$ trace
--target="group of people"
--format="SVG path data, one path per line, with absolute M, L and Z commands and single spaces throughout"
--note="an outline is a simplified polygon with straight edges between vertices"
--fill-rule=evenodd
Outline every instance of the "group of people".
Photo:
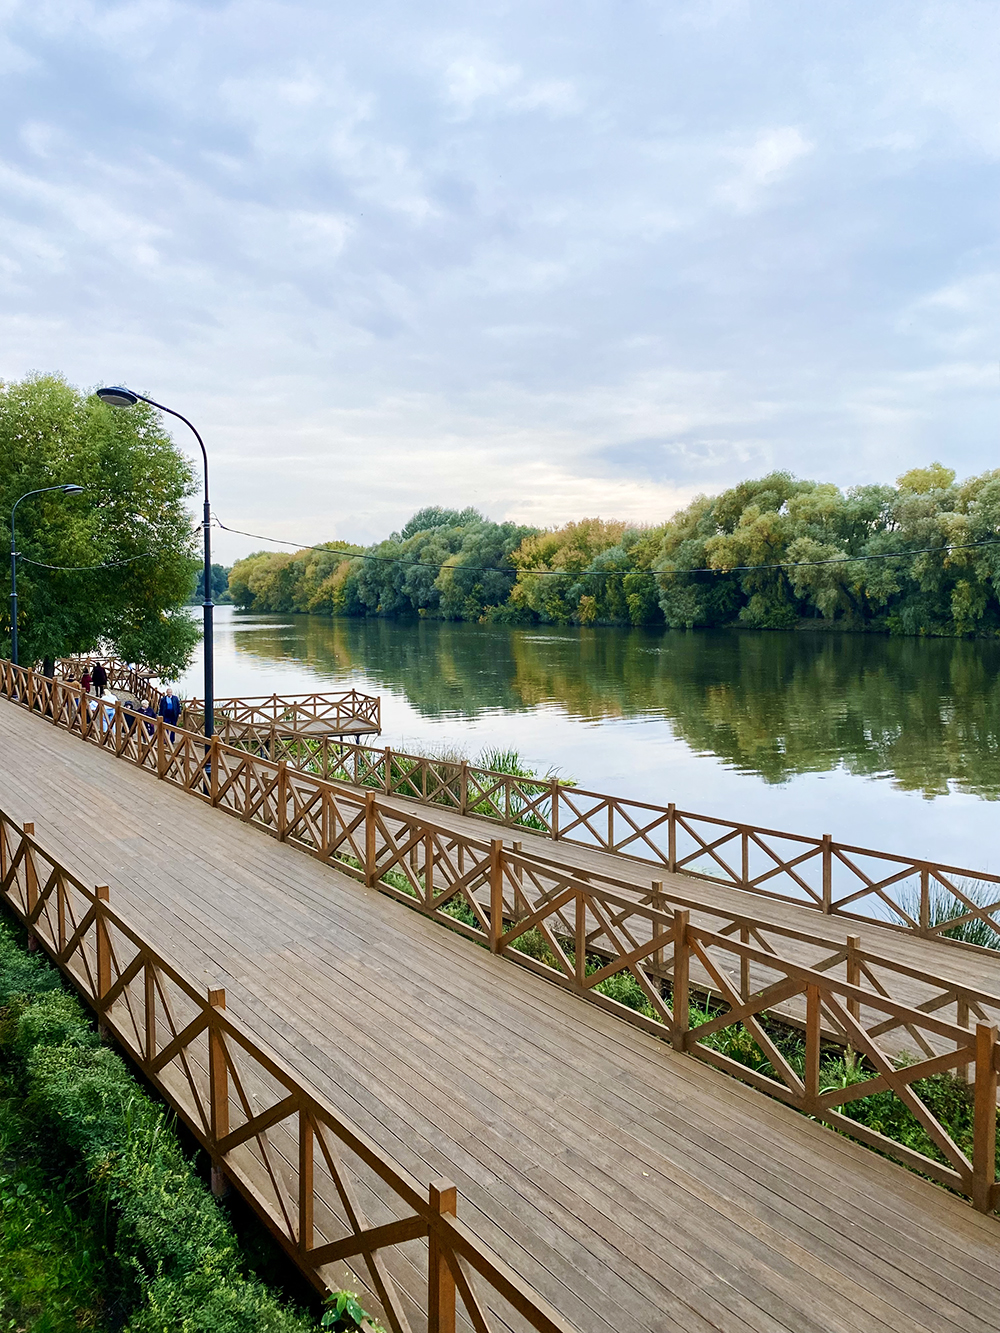
M 157 718 L 161 718 L 170 729 L 170 741 L 175 741 L 174 728 L 178 725 L 183 708 L 180 699 L 172 685 L 166 685 L 160 697 L 158 709 L 148 700 L 141 706 L 137 699 L 124 695 L 120 696 L 118 701 L 128 710 L 126 724 L 130 731 L 134 730 L 138 717 L 142 717 L 147 731 L 150 735 L 154 732 Z M 108 685 L 107 669 L 100 661 L 86 664 L 79 682 L 84 694 L 89 695 L 92 689 L 97 699 L 103 699 Z M 75 680 L 71 671 L 63 678 L 69 683 Z M 91 711 L 96 708 L 96 704 L 90 704 Z
M 83 672 L 80 682 L 83 692 L 89 694 L 92 687 L 97 698 L 103 698 L 108 684 L 107 670 L 100 661 L 93 664 L 88 663 Z M 66 681 L 71 682 L 75 679 L 70 671 L 65 677 Z M 45 674 L 50 674 L 47 670 Z

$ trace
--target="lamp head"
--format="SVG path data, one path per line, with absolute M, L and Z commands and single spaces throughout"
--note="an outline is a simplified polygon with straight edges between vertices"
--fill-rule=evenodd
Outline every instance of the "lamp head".
M 76 484 L 66 484 L 60 488 L 63 494 L 70 495 L 74 495 L 82 493 L 85 488 Z
M 96 395 L 104 402 L 115 407 L 128 407 L 136 404 L 138 400 L 137 396 L 126 388 L 119 386 L 97 388 Z

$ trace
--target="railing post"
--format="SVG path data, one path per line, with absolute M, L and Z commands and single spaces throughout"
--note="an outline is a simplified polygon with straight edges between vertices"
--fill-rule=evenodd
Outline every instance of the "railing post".
M 29 918 L 35 909 L 38 899 L 38 880 L 33 858 L 30 847 L 25 845 L 24 863 L 25 869 L 26 908 Z M 29 925 L 27 945 L 29 952 L 34 952 L 38 950 L 38 940 L 34 930 Z M 23 823 L 23 833 L 28 837 L 34 837 L 34 822 Z
M 560 785 L 557 779 L 552 779 L 550 790 L 550 820 L 551 836 L 554 841 L 559 839 L 559 807 Z
M 857 955 L 861 947 L 861 935 L 853 934 L 847 936 L 846 979 L 849 985 L 860 986 L 860 964 Z M 848 1011 L 857 1022 L 860 1017 L 860 1002 L 856 1000 L 848 1000 Z
M 166 761 L 165 728 L 164 718 L 162 716 L 157 718 L 156 744 L 157 766 L 157 776 L 161 779 L 165 778 L 167 765 Z
M 100 1016 L 99 1027 L 102 1036 L 108 1036 L 107 1014 L 102 1007 L 103 998 L 111 988 L 111 957 L 110 936 L 107 922 L 102 905 L 108 903 L 110 894 L 109 886 L 95 886 L 96 905 L 96 915 L 97 995 Z
M 803 1109 L 808 1115 L 815 1111 L 819 1096 L 820 1058 L 821 1050 L 821 1016 L 819 987 L 815 985 L 806 985 L 806 1024 L 805 1033 L 806 1043 L 804 1076 L 805 1098 Z
M 215 1149 L 219 1141 L 229 1134 L 229 1091 L 225 1047 L 216 1012 L 225 1010 L 226 1004 L 225 990 L 220 988 L 208 990 L 209 1020 L 209 1074 L 210 1096 L 210 1122 L 213 1145 L 211 1173 L 211 1191 L 216 1198 L 222 1198 L 228 1191 L 221 1163 L 216 1156 Z
M 920 933 L 925 934 L 930 932 L 930 891 L 929 884 L 930 876 L 927 866 L 922 866 L 920 873 L 920 898 L 919 921 Z
M 286 761 L 278 760 L 278 766 L 276 793 L 276 820 L 277 836 L 279 840 L 284 840 L 287 830 L 287 802 L 288 790 L 287 767 Z
M 673 1020 L 671 1038 L 675 1050 L 682 1051 L 686 1050 L 689 1025 L 689 993 L 690 947 L 688 936 L 691 915 L 687 909 L 679 909 L 674 911 L 674 955 L 672 1009 Z
M 669 873 L 676 873 L 676 806 L 672 801 L 668 806 L 668 859 L 667 868 Z
M 460 780 L 460 812 L 465 816 L 468 812 L 468 770 L 469 766 L 467 761 L 463 761 L 461 765 Z
M 968 1000 L 960 996 L 956 1000 L 956 1021 L 958 1026 L 966 1028 L 970 1027 L 970 1008 Z M 969 1085 L 975 1085 L 976 1069 L 974 1060 L 965 1065 L 962 1076 Z
M 435 857 L 433 833 L 428 833 L 424 840 L 424 878 L 425 904 L 429 909 L 433 907 L 434 897 L 434 867 Z
M 456 1292 L 455 1281 L 446 1257 L 446 1245 L 439 1220 L 443 1216 L 454 1216 L 457 1211 L 457 1189 L 451 1181 L 443 1177 L 431 1182 L 429 1187 L 430 1223 L 428 1242 L 428 1333 L 456 1333 Z
M 376 853 L 377 813 L 375 792 L 368 790 L 365 794 L 365 864 L 364 868 L 366 885 L 374 886 L 377 874 Z
M 391 747 L 386 745 L 385 749 L 384 772 L 384 790 L 386 795 L 391 795 L 392 791 Z
M 663 895 L 663 882 L 659 880 L 652 880 L 651 885 L 650 907 L 659 914 L 665 914 L 665 901 Z M 662 983 L 665 966 L 665 958 L 664 947 L 660 946 L 653 954 L 650 961 L 655 973 Z M 655 936 L 658 927 L 654 921 L 651 925 L 651 932 Z
M 741 886 L 744 890 L 749 888 L 750 875 L 749 866 L 749 832 L 744 826 L 741 830 Z
M 298 1248 L 300 1255 L 306 1255 L 313 1246 L 314 1238 L 314 1132 L 312 1119 L 305 1107 L 300 1104 L 299 1115 L 298 1211 L 299 1215 L 298 1236 Z
M 503 879 L 504 859 L 502 839 L 492 839 L 490 850 L 490 949 L 494 952 L 498 952 L 503 931 Z
M 828 834 L 822 834 L 822 910 L 824 914 L 830 914 L 832 910 L 832 836 Z
M 575 956 L 575 982 L 579 991 L 584 992 L 586 981 L 586 953 L 587 941 L 586 918 L 586 899 L 582 890 L 575 895 L 575 938 L 574 942 Z
M 997 1095 L 998 1083 L 997 1064 L 997 1026 L 979 1023 L 976 1028 L 976 1046 L 974 1110 L 973 1181 L 973 1204 L 980 1211 L 987 1213 L 992 1212 L 996 1162 Z
M 156 988 L 154 966 L 153 962 L 147 957 L 143 970 L 144 982 L 144 1012 L 145 1044 L 145 1062 L 151 1063 L 156 1053 Z

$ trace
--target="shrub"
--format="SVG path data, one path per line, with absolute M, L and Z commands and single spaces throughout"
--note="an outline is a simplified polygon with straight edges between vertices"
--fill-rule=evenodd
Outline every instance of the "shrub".
M 120 1057 L 100 1042 L 80 1003 L 61 988 L 59 975 L 38 957 L 24 954 L 7 924 L 0 922 L 0 1051 L 21 1094 L 29 1121 L 47 1132 L 55 1146 L 83 1164 L 92 1201 L 112 1219 L 114 1256 L 132 1313 L 127 1333 L 303 1333 L 315 1324 L 281 1304 L 270 1289 L 245 1271 L 237 1240 L 225 1212 L 214 1201 L 184 1153 L 163 1109 L 139 1087 Z

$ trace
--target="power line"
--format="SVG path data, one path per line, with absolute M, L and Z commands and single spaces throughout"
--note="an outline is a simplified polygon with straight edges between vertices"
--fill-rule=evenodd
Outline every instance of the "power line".
M 314 550 L 341 556 L 346 560 L 364 560 L 430 569 L 450 568 L 478 572 L 495 572 L 515 577 L 519 574 L 568 577 L 621 577 L 638 572 L 679 575 L 702 573 L 719 574 L 813 567 L 911 557 L 920 554 L 976 549 L 1000 545 L 1000 538 L 968 543 L 957 543 L 934 547 L 882 553 L 835 557 L 811 561 L 786 561 L 764 564 L 731 566 L 727 568 L 705 567 L 656 571 L 618 570 L 592 570 L 572 571 L 439 563 L 365 553 L 339 552 L 327 545 L 302 544 L 231 528 L 214 516 L 216 525 L 222 530 L 254 539 L 293 547 L 297 550 Z
M 23 562 L 46 569 L 67 572 L 79 572 L 113 568 L 127 565 L 144 558 L 152 558 L 153 552 L 144 552 L 122 560 L 87 566 L 57 566 L 34 560 L 19 553 L 17 558 Z

